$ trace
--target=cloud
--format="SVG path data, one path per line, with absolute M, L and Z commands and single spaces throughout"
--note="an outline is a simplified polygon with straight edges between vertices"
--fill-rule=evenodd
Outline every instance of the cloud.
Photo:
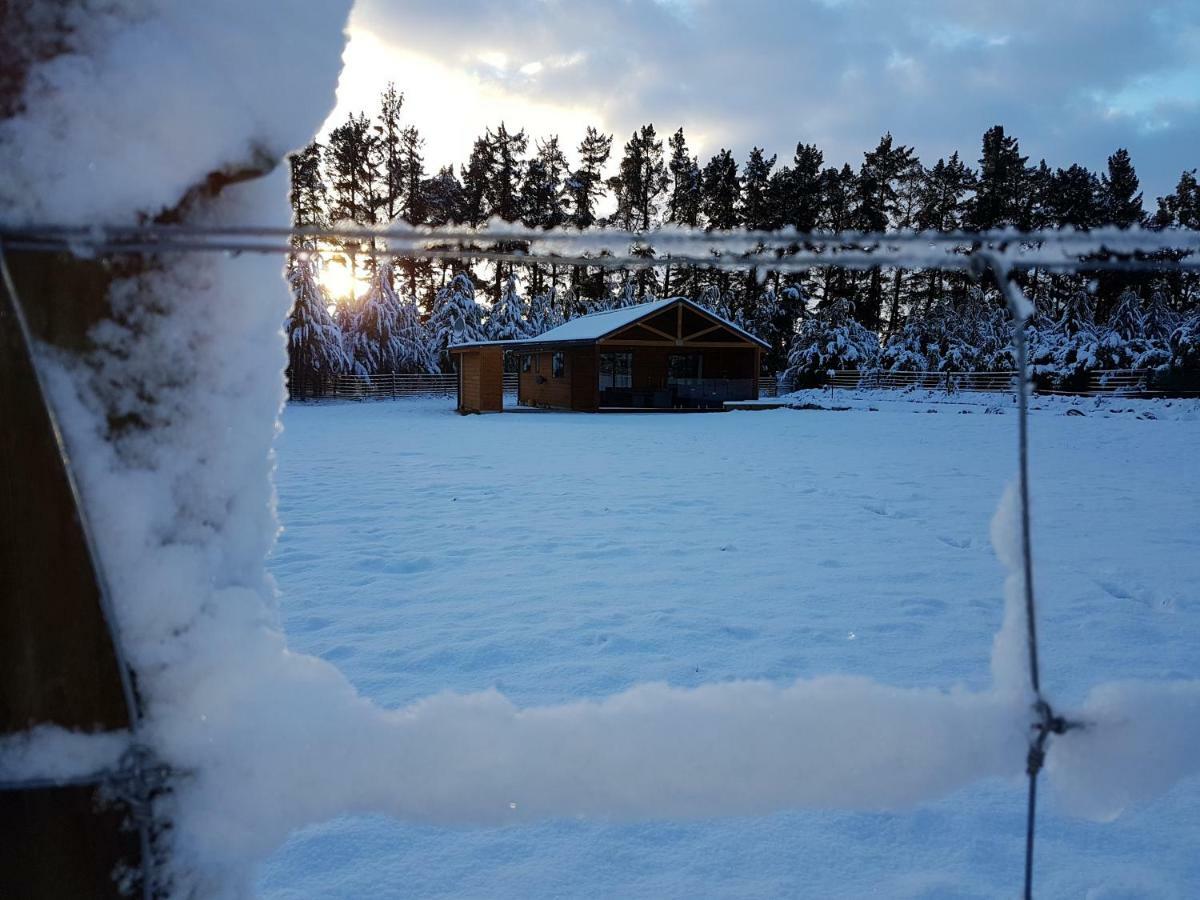
M 651 121 L 665 134 L 682 124 L 690 134 L 711 136 L 699 149 L 707 155 L 726 145 L 742 156 L 756 143 L 787 160 L 798 139 L 820 145 L 829 163 L 855 162 L 888 130 L 930 162 L 955 150 L 974 160 L 983 130 L 999 122 L 1021 139 L 1023 151 L 1056 167 L 1077 161 L 1098 168 L 1118 145 L 1130 147 L 1149 196 L 1171 189 L 1181 170 L 1199 164 L 1194 138 L 1200 127 L 1200 74 L 1193 62 L 1200 47 L 1200 5 L 1186 0 L 1057 0 L 1014 0 L 1002 5 L 949 0 L 594 0 L 588 4 L 551 0 L 468 0 L 435 4 L 399 0 L 359 0 L 351 26 L 450 70 L 468 71 L 480 84 L 529 103 L 588 110 L 622 140 L 641 123 Z M 503 67 L 480 65 L 484 54 L 507 61 Z

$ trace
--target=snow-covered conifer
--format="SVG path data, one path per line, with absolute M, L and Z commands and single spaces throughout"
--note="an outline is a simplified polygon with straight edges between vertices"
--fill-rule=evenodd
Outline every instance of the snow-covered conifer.
M 565 320 L 559 307 L 558 297 L 556 289 L 552 287 L 545 292 L 537 295 L 531 299 L 527 319 L 527 333 L 531 336 L 536 336 L 562 324 Z
M 481 310 L 475 299 L 475 288 L 469 277 L 461 273 L 453 278 L 450 284 L 438 291 L 435 297 L 433 308 L 427 327 L 433 351 L 437 354 L 442 371 L 450 371 L 452 363 L 447 348 L 449 344 L 483 340 L 487 339 L 481 324 Z
M 288 277 L 295 300 L 285 326 L 288 339 L 289 364 L 288 369 L 291 388 L 294 396 L 306 396 L 321 393 L 324 377 L 346 372 L 350 367 L 343 341 L 343 335 L 328 311 L 329 300 L 318 279 L 316 259 L 297 259 Z
M 527 337 L 530 333 L 526 319 L 523 300 L 520 296 L 516 277 L 511 272 L 506 280 L 501 296 L 492 307 L 488 317 L 486 331 L 489 340 L 517 340 Z
M 875 333 L 866 328 L 854 318 L 852 305 L 847 299 L 837 299 L 817 316 L 806 319 L 800 324 L 788 358 L 789 367 L 784 376 L 794 384 L 810 383 L 821 378 L 828 371 L 842 369 L 863 369 L 873 364 L 878 352 L 878 339 Z
M 376 267 L 369 287 L 356 310 L 353 331 L 350 337 L 351 354 L 360 367 L 369 374 L 389 374 L 402 371 L 401 364 L 404 355 L 398 333 L 400 302 L 392 285 L 393 271 L 390 263 L 380 261 Z

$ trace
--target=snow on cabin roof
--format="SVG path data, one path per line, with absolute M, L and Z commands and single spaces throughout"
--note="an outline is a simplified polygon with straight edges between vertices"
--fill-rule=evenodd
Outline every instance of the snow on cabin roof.
M 735 324 L 686 298 L 672 297 L 607 311 L 596 312 L 572 318 L 563 324 L 534 337 L 514 340 L 475 342 L 451 345 L 450 349 L 461 347 L 498 346 L 515 348 L 525 344 L 541 344 L 596 341 L 655 313 L 680 303 L 701 313 L 724 325 L 751 341 L 764 347 L 770 347 L 767 343 Z

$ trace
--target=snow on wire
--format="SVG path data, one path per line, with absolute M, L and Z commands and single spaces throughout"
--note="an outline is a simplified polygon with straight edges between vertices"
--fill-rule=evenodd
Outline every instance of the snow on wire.
M 831 265 L 853 268 L 891 267 L 972 270 L 979 251 L 1003 260 L 1007 268 L 1058 271 L 1200 271 L 1200 232 L 1184 229 L 1121 229 L 965 232 L 896 232 L 892 233 L 768 231 L 733 230 L 710 232 L 695 228 L 668 225 L 648 233 L 615 229 L 532 229 L 495 219 L 482 228 L 417 226 L 323 227 L 149 225 L 129 226 L 66 226 L 38 224 L 0 226 L 0 240 L 19 250 L 68 250 L 79 255 L 198 252 L 303 254 L 324 244 L 351 255 L 457 260 L 464 259 L 516 262 L 549 262 L 590 267 L 644 269 L 682 262 L 734 269 L 750 267 L 788 273 Z
M 84 254 L 311 253 L 327 245 L 362 255 L 505 260 L 637 268 L 687 261 L 719 267 L 793 271 L 820 265 L 967 269 L 996 279 L 1012 312 L 1019 377 L 1018 477 L 993 521 L 993 544 L 1009 571 L 1004 621 L 992 651 L 993 688 L 980 693 L 898 688 L 859 678 L 814 678 L 783 687 L 757 681 L 720 684 L 688 690 L 645 684 L 606 700 L 521 710 L 494 691 L 470 696 L 437 695 L 402 710 L 382 710 L 358 696 L 336 667 L 286 650 L 281 634 L 263 636 L 247 619 L 244 587 L 214 591 L 186 647 L 153 642 L 168 622 L 151 604 L 179 567 L 199 564 L 127 540 L 103 548 L 120 606 L 118 643 L 133 644 L 133 666 L 152 664 L 167 686 L 150 713 L 155 753 L 189 778 L 174 783 L 168 810 L 191 876 L 223 866 L 244 872 L 299 826 L 348 812 L 383 811 L 417 822 L 492 823 L 577 815 L 622 819 L 763 813 L 786 808 L 901 809 L 948 793 L 983 777 L 1029 775 L 1025 891 L 1031 891 L 1036 785 L 1050 734 L 1064 751 L 1046 766 L 1076 809 L 1106 817 L 1200 770 L 1190 747 L 1200 720 L 1200 684 L 1102 685 L 1072 718 L 1088 727 L 1071 731 L 1041 694 L 1032 572 L 1026 416 L 1028 377 L 1023 326 L 1032 309 L 1011 277 L 1012 270 L 1199 270 L 1200 234 L 1185 231 L 1005 232 L 972 235 L 721 233 L 666 229 L 647 235 L 617 231 L 541 232 L 495 223 L 484 230 L 411 228 L 347 229 L 168 226 L 110 227 L 7 226 L 0 229 L 0 248 Z M 8 786 L 95 777 L 114 768 L 115 745 L 82 747 L 62 734 L 42 730 L 0 747 L 0 777 Z M 75 459 L 100 499 L 120 496 L 112 450 L 95 430 L 70 368 L 43 358 Z M 206 639 L 233 642 L 242 670 L 232 677 Z M 1155 771 L 1142 778 L 1129 773 L 1150 748 L 1158 749 Z M 135 365 L 154 365 L 153 350 L 130 345 Z M 188 328 L 204 315 L 183 305 L 176 314 Z M 201 297 L 224 297 L 220 282 Z

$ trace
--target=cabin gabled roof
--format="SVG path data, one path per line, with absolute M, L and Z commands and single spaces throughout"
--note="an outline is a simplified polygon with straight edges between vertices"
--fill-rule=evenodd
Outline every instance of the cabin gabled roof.
M 465 343 L 451 345 L 449 350 L 494 346 L 517 350 L 522 348 L 555 344 L 580 344 L 597 342 L 668 309 L 681 305 L 726 328 L 748 341 L 769 350 L 768 343 L 687 298 L 674 297 L 607 311 L 598 312 L 572 318 L 563 324 L 535 337 L 515 340 Z

